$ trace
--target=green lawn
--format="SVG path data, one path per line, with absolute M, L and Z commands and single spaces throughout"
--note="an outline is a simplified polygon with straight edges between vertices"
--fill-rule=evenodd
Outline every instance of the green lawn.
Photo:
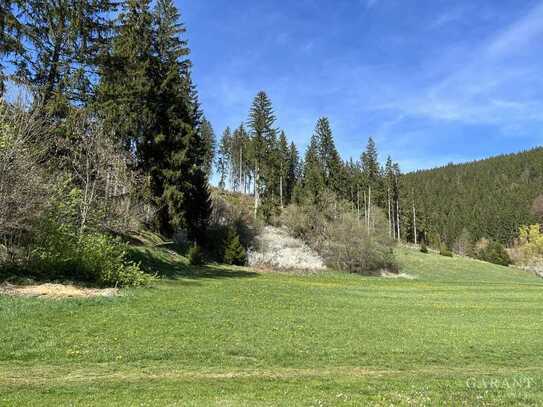
M 183 259 L 161 249 L 140 249 L 140 258 L 168 277 L 147 288 L 126 290 L 120 298 L 64 301 L 0 297 L 0 405 L 193 405 L 246 406 L 429 405 L 543 405 L 543 280 L 525 273 L 470 260 L 399 250 L 402 271 L 416 277 L 412 280 L 372 278 L 336 273 L 306 276 L 252 272 L 241 268 L 210 267 L 196 271 L 189 268 Z

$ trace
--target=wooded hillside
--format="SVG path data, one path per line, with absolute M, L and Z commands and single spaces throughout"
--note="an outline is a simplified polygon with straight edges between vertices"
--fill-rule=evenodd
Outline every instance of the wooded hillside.
M 499 156 L 483 160 L 457 165 L 452 164 L 439 168 L 405 174 L 402 178 L 405 229 L 409 234 L 413 230 L 411 206 L 414 200 L 416 209 L 417 230 L 429 240 L 437 239 L 438 234 L 447 245 L 452 245 L 459 236 L 467 231 L 473 240 L 484 238 L 496 239 L 504 243 L 509 243 L 516 238 L 520 225 L 531 224 L 538 221 L 537 208 L 534 208 L 534 201 L 543 191 L 543 148 L 537 148 L 532 150 L 519 153 Z

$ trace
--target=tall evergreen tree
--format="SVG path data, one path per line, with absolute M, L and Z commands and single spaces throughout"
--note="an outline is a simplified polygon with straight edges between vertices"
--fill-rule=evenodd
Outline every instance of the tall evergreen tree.
M 187 57 L 189 52 L 181 36 L 186 31 L 180 23 L 178 11 L 170 0 L 159 0 L 151 15 L 148 10 L 149 3 L 144 1 L 146 9 L 141 10 L 141 19 L 135 19 L 135 31 L 130 26 L 126 26 L 128 33 L 137 32 L 151 36 L 150 48 L 144 47 L 141 51 L 141 60 L 136 59 L 139 69 L 136 73 L 151 75 L 149 88 L 143 83 L 141 89 L 149 92 L 152 98 L 146 101 L 150 127 L 146 129 L 138 138 L 137 148 L 142 168 L 151 175 L 153 190 L 158 209 L 157 226 L 164 235 L 171 236 L 177 229 L 186 227 L 188 190 L 192 185 L 186 181 L 191 167 L 191 162 L 187 152 L 189 136 L 197 130 L 192 121 L 191 107 L 184 83 L 184 73 L 190 63 Z M 151 26 L 142 24 L 151 21 Z M 130 50 L 126 50 L 131 58 Z
M 317 133 L 314 133 L 311 138 L 310 143 L 307 149 L 304 160 L 303 175 L 302 192 L 305 199 L 308 199 L 316 203 L 325 186 L 325 181 L 320 160 L 319 145 L 320 141 Z
M 362 182 L 364 185 L 367 193 L 368 205 L 384 207 L 386 204 L 386 192 L 384 191 L 384 187 L 381 168 L 378 158 L 377 148 L 372 138 L 370 136 L 366 149 L 362 154 L 361 158 L 362 176 Z
M 247 134 L 244 125 L 242 124 L 233 132 L 230 145 L 231 169 L 231 173 L 230 175 L 232 187 L 235 191 L 244 192 L 246 171 L 245 166 L 248 154 L 246 141 L 247 139 Z
M 375 188 L 378 184 L 380 177 L 380 169 L 377 150 L 375 143 L 371 137 L 368 140 L 366 150 L 362 154 L 361 159 L 362 169 L 364 173 L 366 179 L 369 184 L 370 185 Z
M 205 151 L 204 164 L 205 172 L 208 178 L 211 177 L 213 170 L 213 163 L 215 158 L 216 150 L 216 145 L 215 134 L 211 124 L 206 118 L 203 118 L 201 126 L 201 135 L 204 141 L 205 147 Z
M 17 14 L 22 2 L 13 0 L 0 0 L 0 97 L 3 96 L 5 89 L 5 82 L 7 78 L 6 65 L 6 61 L 9 65 L 9 60 L 24 52 L 24 47 L 22 41 L 22 30 L 23 26 Z
M 386 199 L 386 211 L 388 220 L 389 232 L 390 236 L 392 237 L 396 236 L 396 223 L 397 221 L 395 216 L 396 210 L 396 201 L 398 198 L 397 193 L 397 178 L 396 169 L 392 160 L 389 155 L 385 164 L 384 171 L 384 180 Z
M 123 11 L 118 17 L 116 34 L 112 43 L 112 49 L 102 56 L 102 61 L 99 72 L 101 80 L 97 90 L 97 100 L 94 107 L 104 122 L 105 126 L 113 132 L 128 150 L 137 151 L 141 165 L 146 168 L 152 165 L 146 155 L 157 155 L 157 147 L 149 139 L 159 133 L 157 107 L 159 85 L 165 68 L 158 68 L 159 60 L 155 52 L 154 35 L 154 20 L 150 9 L 149 0 L 127 0 L 124 5 Z M 179 107 L 164 100 L 162 110 L 166 110 L 167 105 Z M 178 77 L 171 79 L 180 81 Z M 172 68 L 178 68 L 176 63 Z
M 321 161 L 325 187 L 330 191 L 339 195 L 341 190 L 342 172 L 342 161 L 336 148 L 332 133 L 331 127 L 329 121 L 326 117 L 323 117 L 318 120 L 315 130 L 315 132 L 319 141 L 319 156 Z
M 224 190 L 226 186 L 226 182 L 229 172 L 230 165 L 231 159 L 231 137 L 232 139 L 231 131 L 228 126 L 223 133 L 219 145 L 217 161 L 217 170 L 219 174 L 219 188 Z
M 167 150 L 170 156 L 161 165 L 164 175 L 164 189 L 170 191 L 161 199 L 168 206 L 170 221 L 169 225 L 173 229 L 180 226 L 186 229 L 189 239 L 203 245 L 211 210 L 211 201 L 206 170 L 206 157 L 209 151 L 202 129 L 203 120 L 196 89 L 191 76 L 191 64 L 188 58 L 189 52 L 186 41 L 180 36 L 185 33 L 185 28 L 180 22 L 180 16 L 172 0 L 158 0 L 154 14 L 157 35 L 155 45 L 160 62 L 158 72 L 161 79 L 159 99 L 159 117 L 167 119 L 165 123 L 168 127 L 163 128 L 154 142 L 159 145 L 164 140 L 172 142 L 172 148 Z M 161 160 L 155 154 L 152 160 Z M 173 190 L 176 196 L 171 199 Z M 164 125 L 161 118 L 159 125 Z
M 241 136 L 242 148 L 242 154 L 239 156 L 243 159 L 241 164 L 242 168 L 243 181 L 244 183 L 243 190 L 246 194 L 250 189 L 251 183 L 253 179 L 254 175 L 254 152 L 253 145 L 250 133 L 245 129 L 244 125 L 241 132 L 240 131 Z
M 282 208 L 286 201 L 287 180 L 289 168 L 289 157 L 290 153 L 288 144 L 285 132 L 281 131 L 277 147 L 277 153 L 279 164 L 278 168 L 279 172 L 279 186 L 280 204 Z
M 205 166 L 206 144 L 200 131 L 192 131 L 188 133 L 187 144 L 187 155 L 189 166 L 186 174 L 185 183 L 188 187 L 187 194 L 184 201 L 185 219 L 185 227 L 187 228 L 188 238 L 200 244 L 205 244 L 205 239 L 210 216 L 212 211 L 211 198 L 208 186 L 208 178 L 205 171 Z
M 108 126 L 118 134 L 129 150 L 136 152 L 139 167 L 150 176 L 152 190 L 157 208 L 156 227 L 163 233 L 170 236 L 180 228 L 186 228 L 190 239 L 202 242 L 211 208 L 206 173 L 206 155 L 208 151 L 202 129 L 202 117 L 195 87 L 191 79 L 189 50 L 183 36 L 185 29 L 181 23 L 179 13 L 172 0 L 158 0 L 152 12 L 149 0 L 127 0 L 124 13 L 119 16 L 119 26 L 110 55 L 105 58 L 102 68 L 102 81 L 99 87 L 97 109 Z
M 400 167 L 398 163 L 394 163 L 392 167 L 392 171 L 394 179 L 392 195 L 393 202 L 395 202 L 395 213 L 393 210 L 393 216 L 396 221 L 395 224 L 396 239 L 401 241 L 401 217 L 400 212 L 401 208 L 400 201 L 400 195 L 401 191 L 400 180 L 401 172 Z
M 271 101 L 265 92 L 261 91 L 256 96 L 250 109 L 249 126 L 251 133 L 254 164 L 255 202 L 255 214 L 260 204 L 260 198 L 268 199 L 273 192 L 270 186 L 270 171 L 272 166 L 270 162 L 270 157 L 276 132 L 274 127 L 275 121 L 275 117 Z
M 294 197 L 295 190 L 300 181 L 301 175 L 301 165 L 299 156 L 298 151 L 294 142 L 291 142 L 289 149 L 288 156 L 288 161 L 286 179 L 286 189 L 285 187 L 286 204 L 289 204 L 293 201 Z
M 92 91 L 91 87 L 99 54 L 108 44 L 108 34 L 111 28 L 111 13 L 114 9 L 115 2 L 111 0 L 89 0 L 85 1 L 67 0 L 27 0 L 16 2 L 18 18 L 22 40 L 25 49 L 15 54 L 14 65 L 16 69 L 16 78 L 23 82 L 32 86 L 38 99 L 55 114 L 61 114 L 72 103 L 88 103 Z

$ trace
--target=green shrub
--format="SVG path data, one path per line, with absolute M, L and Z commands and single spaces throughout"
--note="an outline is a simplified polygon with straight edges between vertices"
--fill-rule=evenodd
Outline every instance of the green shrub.
M 398 272 L 399 268 L 394 256 L 393 250 L 394 242 L 390 239 L 388 225 L 384 214 L 377 208 L 372 208 L 372 221 L 369 230 L 365 221 L 358 219 L 357 215 L 353 214 L 349 203 L 340 201 L 334 195 L 322 193 L 318 204 L 307 202 L 303 205 L 291 205 L 284 210 L 281 219 L 283 225 L 287 227 L 292 235 L 303 240 L 322 257 L 328 267 L 340 271 L 370 275 L 378 275 L 384 272 Z
M 196 266 L 200 266 L 204 264 L 204 257 L 203 252 L 200 246 L 199 245 L 195 243 L 189 250 L 188 255 L 189 263 L 192 265 Z
M 246 264 L 247 258 L 246 252 L 244 248 L 240 242 L 239 235 L 235 231 L 231 229 L 228 234 L 225 244 L 224 263 L 234 265 L 242 266 Z
M 512 264 L 512 261 L 504 246 L 500 243 L 495 241 L 491 241 L 483 248 L 478 252 L 477 257 L 478 259 L 495 264 L 504 266 L 508 266 Z
M 24 267 L 29 273 L 39 279 L 58 279 L 79 280 L 103 286 L 138 286 L 147 284 L 152 278 L 143 272 L 137 264 L 128 260 L 128 246 L 120 240 L 98 231 L 97 224 L 94 220 L 86 225 L 82 224 L 79 210 L 82 203 L 80 190 L 76 188 L 69 188 L 70 182 L 66 181 L 59 185 L 58 189 L 48 203 L 48 208 L 34 225 L 32 240 L 30 246 L 30 254 L 25 261 Z
M 540 263 L 543 256 L 543 236 L 540 223 L 527 226 L 521 226 L 519 229 L 519 237 L 511 253 L 513 257 L 512 260 L 516 263 L 526 266 Z
M 103 286 L 140 286 L 149 283 L 151 278 L 140 269 L 139 265 L 127 260 L 127 245 L 107 235 L 99 233 L 84 233 L 79 236 L 70 232 L 70 228 L 62 224 L 55 228 L 48 228 L 51 233 L 48 237 L 44 237 L 33 250 L 29 267 L 31 272 L 41 278 L 54 279 L 63 278 L 81 280 Z
M 124 243 L 107 235 L 98 233 L 91 233 L 82 235 L 79 242 L 80 265 L 84 278 L 104 286 L 141 286 L 149 283 L 150 276 L 144 273 L 137 264 L 126 260 L 127 258 L 128 246 Z
M 428 250 L 425 240 L 422 240 L 420 250 L 421 253 L 427 254 L 428 252 Z
M 218 262 L 223 262 L 227 243 L 230 231 L 233 230 L 238 236 L 242 247 L 246 248 L 255 244 L 256 237 L 261 227 L 261 223 L 255 220 L 252 206 L 248 206 L 247 203 L 237 203 L 234 205 L 228 202 L 221 196 L 214 194 L 213 199 L 213 210 L 208 230 L 204 249 L 207 256 L 212 259 Z M 223 194 L 231 199 L 237 198 L 237 194 Z
M 444 244 L 443 243 L 440 247 L 440 252 L 439 252 L 441 256 L 449 257 L 453 257 L 453 254 L 451 250 Z

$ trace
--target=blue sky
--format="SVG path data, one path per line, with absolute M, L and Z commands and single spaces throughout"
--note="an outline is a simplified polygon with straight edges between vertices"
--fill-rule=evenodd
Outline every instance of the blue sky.
M 271 96 L 278 119 L 278 125 L 304 152 L 318 116 L 330 117 L 339 150 L 344 158 L 359 156 L 370 135 L 376 140 L 382 158 L 390 154 L 405 171 L 476 159 L 498 154 L 518 151 L 543 144 L 543 1 L 517 0 L 298 0 L 294 1 L 250 0 L 176 0 L 187 26 L 194 67 L 194 74 L 205 112 L 218 134 L 228 125 L 235 127 L 246 119 L 252 98 L 261 88 Z
M 455 162 L 463 162 L 499 154 L 518 151 L 543 145 L 543 0 L 180 0 L 176 0 L 187 28 L 194 66 L 194 76 L 206 114 L 219 136 L 226 126 L 236 127 L 246 119 L 252 99 L 259 90 L 264 90 L 271 96 L 278 119 L 277 123 L 298 146 L 303 154 L 319 116 L 330 117 L 339 150 L 344 158 L 358 158 L 370 135 L 376 140 L 382 159 L 390 154 L 407 171 Z

